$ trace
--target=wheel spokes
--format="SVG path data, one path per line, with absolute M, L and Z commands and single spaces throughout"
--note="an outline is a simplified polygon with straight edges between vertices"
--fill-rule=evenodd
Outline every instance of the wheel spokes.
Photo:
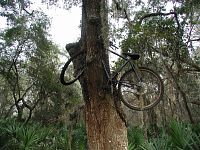
M 157 104 L 160 100 L 161 95 L 162 97 L 161 84 L 161 80 L 154 72 L 149 69 L 144 68 L 146 69 L 140 69 L 142 80 L 142 82 L 137 81 L 136 78 L 134 71 L 130 70 L 130 71 L 125 73 L 120 80 L 121 83 L 118 84 L 120 84 L 119 89 L 121 93 L 122 100 L 126 106 L 130 107 L 131 109 L 140 110 L 145 110 L 151 108 Z

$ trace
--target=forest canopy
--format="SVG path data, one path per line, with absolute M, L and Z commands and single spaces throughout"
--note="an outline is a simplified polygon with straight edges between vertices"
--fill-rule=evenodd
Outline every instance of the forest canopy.
M 139 148 L 148 149 L 157 142 L 163 143 L 166 137 L 168 142 L 159 149 L 165 147 L 187 149 L 194 149 L 199 147 L 200 136 L 199 132 L 200 110 L 200 18 L 200 0 L 117 0 L 101 1 L 106 5 L 103 9 L 101 17 L 108 13 L 105 18 L 99 21 L 94 16 L 91 22 L 83 12 L 91 12 L 87 8 L 89 0 L 67 0 L 63 1 L 55 0 L 42 0 L 41 3 L 56 6 L 63 5 L 62 9 L 69 9 L 72 7 L 83 7 L 82 19 L 80 27 L 81 33 L 80 41 L 72 44 L 82 44 L 80 49 L 87 51 L 86 62 L 91 55 L 96 62 L 101 61 L 95 58 L 107 59 L 107 53 L 98 56 L 97 58 L 91 49 L 98 48 L 97 53 L 103 52 L 109 45 L 105 43 L 111 41 L 116 44 L 120 49 L 119 53 L 139 53 L 141 57 L 137 62 L 137 66 L 144 66 L 152 69 L 158 73 L 161 78 L 164 85 L 164 92 L 163 97 L 158 105 L 152 109 L 143 112 L 132 110 L 120 104 L 125 115 L 125 120 L 128 130 L 129 149 Z M 0 141 L 6 137 L 7 139 L 0 143 L 0 149 L 9 142 L 11 147 L 18 142 L 12 143 L 13 139 L 24 141 L 20 138 L 20 132 L 39 130 L 43 126 L 47 133 L 39 138 L 42 141 L 49 136 L 52 140 L 55 132 L 59 141 L 45 141 L 43 146 L 47 145 L 51 143 L 53 149 L 57 148 L 62 145 L 62 149 L 66 149 L 66 145 L 70 148 L 86 149 L 89 131 L 88 130 L 88 113 L 83 113 L 88 111 L 90 107 L 86 97 L 90 94 L 87 90 L 94 86 L 83 89 L 83 82 L 90 84 L 89 80 L 94 78 L 89 73 L 98 73 L 88 69 L 82 79 L 69 86 L 65 86 L 60 83 L 59 78 L 63 63 L 60 59 L 60 54 L 67 61 L 70 56 L 67 51 L 59 48 L 49 33 L 51 26 L 51 19 L 41 10 L 32 10 L 32 0 L 20 0 L 16 1 L 8 0 L 0 0 L 0 17 L 6 19 L 6 28 L 0 28 L 0 129 Z M 115 71 L 123 62 L 120 58 L 112 63 L 111 71 Z M 6 130 L 7 124 L 11 127 L 12 123 L 16 128 L 22 125 L 26 127 L 14 131 Z M 93 29 L 93 27 L 102 27 L 95 35 L 87 29 Z M 94 43 L 95 38 L 86 38 L 90 35 L 95 37 L 99 34 L 100 41 Z M 103 75 L 97 83 L 104 83 L 104 74 L 100 71 Z M 110 91 L 110 99 L 112 103 L 113 96 L 111 91 L 117 87 L 115 87 Z M 98 110 L 100 113 L 100 106 L 104 101 L 98 102 Z M 107 20 L 105 24 L 98 22 Z M 39 124 L 31 127 L 34 122 Z M 18 137 L 10 136 L 17 133 Z M 97 63 L 97 69 L 102 67 Z M 85 76 L 90 78 L 85 81 Z M 139 136 L 140 140 L 134 141 Z M 88 68 L 92 68 L 92 65 L 88 65 Z M 25 147 L 22 142 L 20 146 Z M 48 129 L 44 126 L 51 126 Z M 67 136 L 62 134 L 67 132 Z M 188 131 L 191 136 L 187 136 Z M 160 136 L 160 141 L 156 140 Z M 77 139 L 78 145 L 74 140 Z M 57 145 L 56 146 L 56 142 L 61 142 Z M 98 96 L 101 100 L 101 94 Z M 37 146 L 41 148 L 42 144 Z M 88 92 L 88 95 L 83 92 Z M 167 127 L 170 132 L 167 132 Z

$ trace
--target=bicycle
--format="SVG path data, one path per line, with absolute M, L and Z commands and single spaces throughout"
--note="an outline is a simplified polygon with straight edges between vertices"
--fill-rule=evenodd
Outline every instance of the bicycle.
M 164 90 L 164 88 L 162 80 L 158 74 L 152 70 L 146 67 L 138 67 L 132 62 L 139 59 L 141 55 L 134 53 L 122 53 L 122 55 L 119 54 L 109 49 L 107 50 L 121 58 L 125 61 L 117 70 L 114 74 L 110 75 L 109 74 L 104 61 L 102 61 L 102 64 L 105 71 L 107 77 L 111 84 L 116 85 L 118 85 L 118 92 L 121 100 L 125 105 L 131 109 L 139 111 L 148 110 L 154 107 L 159 103 L 162 98 Z M 86 54 L 82 51 L 79 52 L 73 56 L 67 61 L 62 69 L 60 76 L 60 80 L 63 85 L 69 85 L 73 83 L 79 79 L 81 75 L 83 75 L 86 66 L 83 62 L 82 65 L 78 66 L 77 70 L 73 69 L 77 67 L 73 67 L 73 61 L 75 66 L 76 64 L 75 60 L 76 61 L 80 61 L 80 59 L 84 59 Z M 131 68 L 130 68 L 124 72 L 120 79 L 116 80 L 120 73 L 128 64 L 129 64 Z M 69 77 L 65 77 L 65 73 L 67 69 L 72 69 L 68 72 L 72 73 L 67 76 Z M 113 49 L 117 47 L 111 43 L 111 45 L 110 45 Z

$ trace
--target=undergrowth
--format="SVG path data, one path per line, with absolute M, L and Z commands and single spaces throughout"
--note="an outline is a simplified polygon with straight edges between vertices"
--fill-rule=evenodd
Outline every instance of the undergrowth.
M 85 128 L 83 124 L 78 124 L 72 127 L 68 127 L 62 126 L 63 127 L 49 126 L 44 126 L 38 123 L 30 123 L 26 125 L 15 121 L 14 119 L 0 119 L 0 150 L 87 150 L 87 138 Z M 131 150 L 200 150 L 200 123 L 192 126 L 191 124 L 183 123 L 172 121 L 167 128 L 160 127 L 159 132 L 156 137 L 150 136 L 146 139 L 144 135 L 144 132 L 142 128 L 132 126 L 128 128 L 128 138 L 129 144 L 128 149 Z

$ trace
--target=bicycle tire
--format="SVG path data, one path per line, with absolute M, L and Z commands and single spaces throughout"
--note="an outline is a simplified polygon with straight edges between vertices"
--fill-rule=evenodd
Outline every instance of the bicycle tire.
M 68 76 L 66 80 L 65 73 L 67 72 L 66 70 L 71 67 L 69 66 L 74 64 L 72 63 L 76 60 L 80 59 L 81 57 L 81 60 L 83 56 L 80 56 L 85 54 L 83 53 L 85 52 L 81 51 L 80 52 L 76 54 L 67 61 L 63 67 L 60 74 L 60 82 L 64 85 L 69 85 L 73 83 L 79 79 L 80 77 L 84 72 L 85 66 L 83 64 L 79 64 L 83 66 L 81 68 L 80 65 L 78 70 L 80 71 L 78 73 L 76 72 L 75 71 L 74 65 L 73 68 L 71 66 L 72 71 L 70 76 L 69 78 Z
M 148 68 L 144 67 L 139 67 L 139 72 L 142 78 L 142 82 L 139 83 L 139 82 L 136 77 L 136 75 L 133 69 L 131 69 L 125 72 L 122 76 L 119 81 L 118 87 L 118 91 L 120 96 L 121 101 L 125 104 L 124 105 L 131 109 L 139 111 L 148 110 L 154 107 L 159 103 L 163 96 L 164 88 L 162 80 L 159 75 L 152 70 Z M 139 86 L 142 85 L 141 87 Z

